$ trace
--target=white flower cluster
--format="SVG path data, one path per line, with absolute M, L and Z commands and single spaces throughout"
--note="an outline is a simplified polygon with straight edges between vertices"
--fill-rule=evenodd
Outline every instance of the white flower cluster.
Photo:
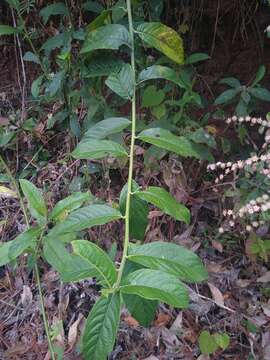
M 246 225 L 245 230 L 249 232 L 259 227 L 260 226 L 265 224 L 265 221 L 257 218 L 262 213 L 270 210 L 270 198 L 268 194 L 261 195 L 262 196 L 250 201 L 242 207 L 237 211 L 230 209 L 223 211 L 223 216 L 228 219 L 227 223 L 230 227 L 234 227 L 235 223 L 238 219 L 245 218 L 250 220 L 250 223 Z M 225 227 L 220 227 L 218 232 L 222 233 L 225 231 Z M 254 219 L 250 219 L 251 217 Z
M 228 124 L 235 123 L 249 123 L 251 126 L 258 125 L 268 128 L 270 128 L 270 122 L 261 118 L 252 117 L 248 116 L 242 117 L 233 116 L 226 119 L 226 123 Z
M 240 160 L 236 162 L 218 162 L 213 164 L 209 164 L 207 167 L 208 172 L 209 171 L 213 171 L 221 169 L 223 171 L 215 180 L 216 184 L 225 179 L 224 178 L 224 177 L 232 172 L 234 172 L 238 171 L 247 167 L 250 167 L 251 172 L 252 171 L 256 171 L 259 164 L 260 165 L 265 165 L 265 163 L 270 164 L 270 153 L 267 153 L 260 156 L 255 155 L 245 160 Z M 266 168 L 261 170 L 260 169 L 261 175 L 262 174 L 270 178 L 270 169 Z

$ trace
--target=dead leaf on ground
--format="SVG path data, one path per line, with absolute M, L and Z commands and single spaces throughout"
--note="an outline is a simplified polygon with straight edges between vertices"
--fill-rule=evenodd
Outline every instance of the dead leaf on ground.
M 23 291 L 21 295 L 21 300 L 23 307 L 29 307 L 27 306 L 31 305 L 33 298 L 32 292 L 29 286 L 25 285 L 23 285 Z
M 211 292 L 213 298 L 216 304 L 223 306 L 224 306 L 224 299 L 223 295 L 219 289 L 215 286 L 212 284 L 208 282 L 208 285 Z
M 212 240 L 212 245 L 214 248 L 215 249 L 219 252 L 222 253 L 223 251 L 223 245 L 219 242 L 215 240 Z
M 181 311 L 177 316 L 171 327 L 170 328 L 170 332 L 171 330 L 174 334 L 179 335 L 180 331 L 181 332 L 183 328 L 183 314 Z
M 270 282 L 270 271 L 267 271 L 265 274 L 257 279 L 257 282 L 264 283 Z
M 154 323 L 156 327 L 157 326 L 159 327 L 163 326 L 166 326 L 171 320 L 171 316 L 167 314 L 163 313 L 159 313 L 157 318 Z
M 136 319 L 129 315 L 130 316 L 128 316 L 123 319 L 128 325 L 128 326 L 133 327 L 137 327 L 139 326 L 139 322 Z
M 79 313 L 78 318 L 74 323 L 70 326 L 68 334 L 68 344 L 71 349 L 75 346 L 78 336 L 78 328 L 80 323 L 84 317 L 83 314 Z

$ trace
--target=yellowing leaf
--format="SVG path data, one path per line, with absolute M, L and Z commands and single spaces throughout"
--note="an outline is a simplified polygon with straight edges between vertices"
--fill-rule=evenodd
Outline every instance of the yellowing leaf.
M 17 193 L 12 190 L 4 186 L 0 186 L 0 197 L 8 198 L 13 197 L 13 198 L 17 198 Z

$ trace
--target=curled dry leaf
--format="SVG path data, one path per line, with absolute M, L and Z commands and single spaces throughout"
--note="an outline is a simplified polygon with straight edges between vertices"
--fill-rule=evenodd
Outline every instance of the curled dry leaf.
M 267 271 L 265 274 L 257 279 L 257 282 L 264 283 L 270 282 L 270 271 Z
M 208 285 L 211 292 L 212 296 L 214 300 L 217 305 L 224 306 L 224 298 L 222 293 L 221 292 L 217 287 L 212 284 L 208 282 Z
M 70 326 L 68 334 L 68 344 L 71 349 L 75 346 L 78 336 L 79 329 L 78 329 L 81 322 L 84 317 L 83 314 L 79 313 L 78 318 L 74 323 Z
M 155 321 L 154 324 L 159 327 L 168 325 L 168 324 L 171 320 L 171 316 L 167 314 L 163 313 L 160 313 Z
M 127 326 L 133 327 L 137 327 L 139 326 L 139 322 L 136 319 L 129 315 L 130 316 L 126 316 L 123 320 L 129 325 Z

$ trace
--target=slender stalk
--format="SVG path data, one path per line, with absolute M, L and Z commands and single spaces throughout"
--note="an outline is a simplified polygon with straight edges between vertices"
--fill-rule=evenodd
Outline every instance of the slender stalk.
M 118 273 L 118 279 L 117 277 L 116 287 L 119 287 L 122 278 L 124 267 L 126 262 L 129 243 L 130 227 L 130 207 L 132 192 L 133 167 L 134 159 L 134 149 L 136 134 L 136 85 L 135 81 L 136 77 L 135 54 L 134 43 L 134 32 L 132 15 L 131 0 L 126 0 L 128 16 L 129 28 L 131 43 L 131 60 L 132 74 L 134 81 L 134 85 L 132 103 L 132 111 L 131 118 L 132 122 L 131 141 L 129 155 L 129 167 L 127 187 L 126 207 L 125 214 L 125 229 L 124 244 L 122 258 Z
M 56 360 L 54 353 L 53 347 L 50 336 L 49 331 L 49 327 L 48 320 L 46 314 L 43 295 L 41 286 L 39 270 L 37 263 L 36 261 L 35 263 L 34 270 L 40 299 L 41 311 L 42 316 L 46 335 L 48 343 L 48 347 L 51 355 L 51 360 Z M 9 168 L 1 155 L 0 156 L 0 162 L 5 170 L 17 194 L 19 199 L 20 205 L 22 209 L 25 221 L 26 224 L 28 229 L 30 228 L 30 224 L 25 205 L 24 204 L 23 199 L 20 193 L 18 185 L 16 180 L 12 174 Z

